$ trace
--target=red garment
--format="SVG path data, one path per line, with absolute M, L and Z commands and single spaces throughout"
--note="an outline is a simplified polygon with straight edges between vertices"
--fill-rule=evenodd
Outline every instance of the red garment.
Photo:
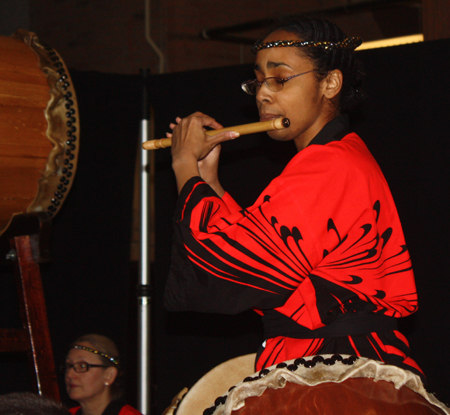
M 118 415 L 142 415 L 141 412 L 140 412 L 131 406 L 129 405 L 124 405 L 121 409 Z M 80 408 L 80 406 L 72 408 L 70 408 L 69 411 L 72 415 L 76 415 L 77 412 Z
M 408 357 L 409 347 L 406 338 L 395 329 L 346 332 L 346 328 L 338 335 L 317 336 L 314 331 L 324 327 L 328 329 L 352 315 L 360 318 L 385 316 L 397 318 L 407 316 L 417 311 L 417 295 L 410 258 L 395 205 L 382 172 L 362 140 L 354 133 L 326 139 L 322 137 L 295 155 L 279 177 L 274 179 L 251 207 L 242 210 L 228 193 L 220 199 L 211 188 L 198 177 L 187 182 L 180 195 L 175 216 L 176 223 L 172 263 L 165 294 L 165 307 L 174 311 L 187 310 L 235 314 L 253 307 L 268 321 L 268 331 L 274 336 L 267 339 L 265 348 L 257 362 L 258 370 L 285 360 L 322 353 L 354 354 L 388 362 L 421 373 L 417 364 Z M 333 120 L 335 129 L 339 120 Z

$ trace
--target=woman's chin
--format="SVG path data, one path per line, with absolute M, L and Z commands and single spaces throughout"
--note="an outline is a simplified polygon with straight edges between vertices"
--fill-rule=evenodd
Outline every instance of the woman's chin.
M 68 391 L 68 395 L 71 400 L 80 401 L 78 400 L 82 399 L 82 394 L 78 392 L 74 389 L 70 389 L 72 390 Z
M 293 139 L 289 133 L 287 131 L 283 130 L 271 130 L 273 131 L 268 131 L 268 134 L 271 139 L 278 141 L 289 141 Z

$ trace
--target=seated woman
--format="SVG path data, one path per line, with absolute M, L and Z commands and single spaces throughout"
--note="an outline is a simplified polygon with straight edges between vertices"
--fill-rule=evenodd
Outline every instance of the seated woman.
M 121 382 L 122 372 L 120 366 L 118 349 L 112 340 L 104 336 L 96 334 L 88 334 L 80 337 L 70 346 L 65 363 L 65 381 L 67 393 L 71 399 L 76 401 L 81 405 L 70 409 L 71 414 L 76 415 L 141 415 L 141 413 L 123 401 L 123 388 Z

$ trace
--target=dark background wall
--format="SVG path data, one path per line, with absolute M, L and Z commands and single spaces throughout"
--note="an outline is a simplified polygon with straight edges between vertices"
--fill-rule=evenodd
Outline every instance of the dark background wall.
M 52 261 L 41 266 L 54 351 L 58 363 L 63 359 L 67 344 L 80 334 L 87 332 L 99 332 L 116 339 L 128 374 L 128 390 L 131 403 L 135 404 L 136 336 L 137 331 L 135 289 L 137 281 L 136 263 L 130 261 L 130 249 L 135 161 L 138 153 L 141 83 L 137 75 L 115 75 L 72 70 L 72 78 L 77 91 L 81 124 L 79 161 L 76 179 L 66 202 L 52 224 Z M 450 310 L 447 298 L 450 283 L 447 274 L 449 263 L 449 209 L 448 122 L 450 81 L 444 69 L 448 67 L 450 41 L 442 40 L 398 47 L 360 52 L 366 68 L 369 100 L 352 120 L 356 131 L 362 136 L 382 167 L 396 201 L 415 268 L 420 304 L 418 313 L 402 322 L 404 331 L 411 343 L 413 355 L 428 376 L 431 389 L 444 401 L 450 402 L 447 356 L 450 338 L 446 323 Z M 230 358 L 255 351 L 261 340 L 261 328 L 258 318 L 250 312 L 235 317 L 195 313 L 168 313 L 162 308 L 161 299 L 168 268 L 172 227 L 171 218 L 176 198 L 175 182 L 171 171 L 169 150 L 159 150 L 156 155 L 156 259 L 152 267 L 153 297 L 153 373 L 155 413 L 161 413 L 173 396 L 185 386 L 190 386 L 212 367 Z M 184 116 L 196 110 L 210 114 L 227 127 L 257 120 L 254 99 L 240 91 L 239 83 L 252 77 L 251 64 L 171 74 L 151 76 L 149 83 L 150 100 L 153 107 L 156 136 L 162 137 L 175 116 Z M 243 137 L 223 146 L 221 173 L 224 185 L 242 205 L 250 204 L 273 177 L 280 172 L 295 150 L 290 143 L 275 143 L 262 134 Z M 11 363 L 25 364 L 2 359 L 0 378 L 0 393 L 27 387 L 26 377 L 11 367 Z M 5 307 L 12 299 L 7 282 L 9 269 L 2 269 L 1 292 L 9 297 L 2 302 L 2 319 L 13 321 L 13 316 Z
M 320 12 L 344 29 L 348 36 L 360 36 L 366 41 L 422 33 L 427 41 L 450 37 L 450 3 L 442 0 L 280 0 L 276 1 L 262 0 L 235 1 L 231 0 L 41 0 L 1 0 L 0 5 L 0 34 L 8 36 L 20 28 L 31 30 L 60 53 L 70 68 L 81 70 L 94 70 L 108 73 L 137 74 L 140 68 L 151 68 L 153 73 L 172 72 L 220 67 L 225 65 L 249 63 L 253 61 L 248 45 L 260 36 L 265 24 L 244 30 L 241 25 L 279 17 L 286 14 Z M 214 29 L 234 28 L 221 33 L 221 37 L 213 36 Z M 160 60 L 153 46 L 157 47 L 164 58 L 164 63 Z M 146 34 L 146 22 L 148 22 L 148 34 L 154 44 L 149 43 Z M 206 32 L 209 36 L 200 36 Z

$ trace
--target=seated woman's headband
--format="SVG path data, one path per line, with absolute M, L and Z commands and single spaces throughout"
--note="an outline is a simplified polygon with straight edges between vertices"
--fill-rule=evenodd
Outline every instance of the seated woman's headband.
M 359 46 L 362 44 L 362 39 L 359 37 L 350 37 L 352 38 L 347 38 L 342 41 L 335 42 L 323 41 L 312 41 L 290 40 L 284 40 L 269 42 L 259 42 L 254 45 L 251 50 L 253 54 L 256 54 L 259 50 L 264 49 L 276 47 L 318 47 L 322 48 L 326 50 L 339 49 L 355 50 Z
M 72 348 L 77 349 L 79 349 L 94 353 L 100 356 L 105 358 L 116 365 L 117 366 L 119 366 L 119 361 L 117 358 L 113 357 L 94 349 L 90 348 L 89 347 L 75 344 L 75 345 L 72 346 Z

